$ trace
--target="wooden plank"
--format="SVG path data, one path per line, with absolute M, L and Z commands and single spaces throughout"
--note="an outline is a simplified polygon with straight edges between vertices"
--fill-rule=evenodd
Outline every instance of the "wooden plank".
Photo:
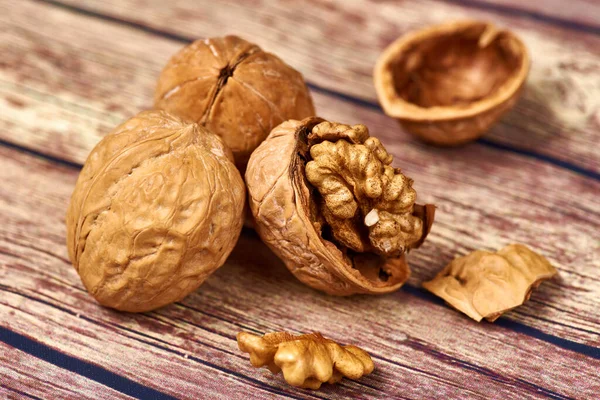
M 491 21 L 502 27 L 509 27 L 522 37 L 531 52 L 533 63 L 524 95 L 516 107 L 485 137 L 493 141 L 553 157 L 600 174 L 600 160 L 596 148 L 599 138 L 597 129 L 600 101 L 597 94 L 600 89 L 600 37 L 515 15 L 502 14 L 452 3 L 431 0 L 375 3 L 369 0 L 350 2 L 335 0 L 325 2 L 313 1 L 308 7 L 302 2 L 277 1 L 271 2 L 220 2 L 181 0 L 166 2 L 158 0 L 130 1 L 60 0 L 60 2 L 187 38 L 194 38 L 235 33 L 248 38 L 279 55 L 303 72 L 309 81 L 323 87 L 376 102 L 376 96 L 372 80 L 372 67 L 383 48 L 407 31 L 443 21 L 471 18 Z M 153 58 L 158 55 L 149 48 L 144 47 Z M 397 126 L 392 132 L 400 132 Z
M 508 315 L 512 319 L 552 334 L 585 344 L 596 345 L 600 343 L 599 312 L 595 304 L 598 292 L 600 245 L 595 238 L 600 221 L 597 183 L 542 163 L 474 145 L 461 149 L 442 150 L 422 145 L 405 136 L 395 136 L 395 122 L 371 110 L 317 93 L 314 100 L 330 119 L 354 123 L 365 122 L 375 135 L 381 136 L 408 175 L 414 178 L 422 201 L 433 201 L 440 207 L 434 231 L 423 249 L 412 254 L 413 277 L 409 283 L 417 287 L 422 280 L 430 278 L 456 254 L 479 248 L 495 249 L 514 241 L 529 244 L 543 252 L 561 270 L 561 278 L 544 285 L 540 293 L 523 307 Z M 160 54 L 167 58 L 180 44 L 144 33 L 49 7 L 38 18 L 36 13 L 24 6 L 22 13 L 11 9 L 12 20 L 20 25 L 13 27 L 19 33 L 2 42 L 23 53 L 13 61 L 21 67 L 3 70 L 10 85 L 22 84 L 3 96 L 22 96 L 16 99 L 22 104 L 0 117 L 2 138 L 81 163 L 93 145 L 111 124 L 132 114 L 150 101 L 154 77 L 162 65 Z M 23 88 L 24 81 L 38 88 L 36 93 L 44 93 L 40 99 Z M 54 22 L 67 19 L 66 35 L 54 28 Z M 101 84 L 95 89 L 90 87 L 89 76 Z M 127 71 L 120 78 L 116 71 Z M 26 31 L 21 26 L 36 27 Z M 120 37 L 116 43 L 111 37 Z
M 37 398 L 82 399 L 131 399 L 132 397 L 123 394 L 108 387 L 69 371 L 57 367 L 52 364 L 0 342 L 0 387 L 5 387 L 8 398 L 24 398 L 20 396 Z
M 141 383 L 183 398 L 197 397 L 200 385 L 205 396 L 220 394 L 241 398 L 249 393 L 260 396 L 277 393 L 296 396 L 381 398 L 393 395 L 411 397 L 453 396 L 518 398 L 584 396 L 600 391 L 600 382 L 595 378 L 600 361 L 492 324 L 478 324 L 440 304 L 435 304 L 401 291 L 389 296 L 338 298 L 318 293 L 300 284 L 253 234 L 245 233 L 229 261 L 196 292 L 181 302 L 151 313 L 139 314 L 120 313 L 99 307 L 84 290 L 73 268 L 68 265 L 64 240 L 63 214 L 77 171 L 46 162 L 5 148 L 0 148 L 0 178 L 4 184 L 0 201 L 0 216 L 5 223 L 0 227 L 0 270 L 0 321 L 8 328 L 68 354 L 74 355 Z M 283 329 L 295 332 L 317 330 L 335 339 L 364 346 L 373 355 L 378 368 L 374 374 L 358 382 L 346 381 L 337 388 L 327 386 L 320 392 L 298 391 L 287 388 L 280 379 L 250 367 L 247 358 L 236 349 L 235 334 L 241 330 L 261 332 Z M 241 391 L 245 385 L 252 385 L 251 392 Z M 29 185 L 21 185 L 25 175 Z
M 478 7 L 487 7 L 491 10 L 506 13 L 519 14 L 519 12 L 534 13 L 536 17 L 543 20 L 549 19 L 553 22 L 567 24 L 571 25 L 582 30 L 596 30 L 600 29 L 600 4 L 595 0 L 581 0 L 571 1 L 567 4 L 562 0 L 527 1 L 519 0 L 449 0 L 462 5 Z

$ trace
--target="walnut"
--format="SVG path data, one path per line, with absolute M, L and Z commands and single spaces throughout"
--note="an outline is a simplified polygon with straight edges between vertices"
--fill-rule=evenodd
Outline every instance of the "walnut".
M 452 306 L 475 320 L 479 322 L 484 318 L 492 322 L 505 312 L 521 305 L 529 299 L 532 290 L 540 285 L 542 281 L 552 278 L 558 271 L 543 257 L 523 245 L 517 244 L 512 244 L 495 253 L 479 250 L 462 257 L 457 258 L 448 265 L 432 280 L 423 284 L 425 288 L 443 299 Z
M 164 112 L 143 112 L 114 129 L 91 152 L 80 174 L 71 199 L 66 219 L 69 256 L 87 290 L 103 305 L 125 311 L 138 312 L 151 310 L 179 300 L 194 290 L 223 263 L 233 248 L 241 231 L 245 198 L 244 182 L 233 163 L 232 155 L 219 138 L 199 125 L 186 123 Z
M 312 99 L 301 74 L 274 55 L 263 51 L 260 47 L 235 36 L 198 40 L 184 48 L 170 59 L 160 75 L 155 93 L 155 107 L 204 125 L 222 138 L 234 154 L 236 165 L 243 170 L 251 153 L 266 137 L 275 126 L 288 119 L 301 119 L 315 114 Z
M 262 336 L 241 332 L 237 335 L 238 347 L 244 352 L 250 354 L 250 360 L 253 366 L 258 368 L 266 366 L 274 375 L 282 371 L 287 383 L 293 386 L 312 389 L 319 389 L 322 384 L 326 382 L 331 384 L 339 382 L 343 377 L 358 379 L 371 373 L 374 368 L 373 361 L 367 352 L 355 346 L 341 346 L 333 341 L 325 338 L 319 333 L 315 333 L 295 336 L 286 332 L 268 333 Z
M 370 137 L 365 125 L 348 126 L 313 117 L 302 121 L 290 120 L 276 127 L 251 156 L 246 173 L 250 208 L 254 217 L 256 230 L 264 241 L 284 262 L 290 271 L 305 284 L 334 295 L 349 295 L 355 293 L 385 293 L 398 289 L 411 273 L 405 261 L 405 252 L 420 245 L 427 235 L 433 222 L 434 206 L 415 206 L 416 195 L 411 180 L 403 175 L 400 170 L 391 167 L 392 156 L 388 154 L 378 139 Z
M 506 30 L 500 30 L 488 23 L 475 21 L 464 21 L 437 25 L 404 35 L 388 47 L 381 55 L 374 70 L 374 79 L 379 99 L 386 114 L 398 119 L 405 130 L 428 142 L 440 145 L 455 145 L 471 141 L 481 136 L 504 114 L 516 103 L 524 85 L 530 66 L 530 60 L 525 45 L 517 36 Z

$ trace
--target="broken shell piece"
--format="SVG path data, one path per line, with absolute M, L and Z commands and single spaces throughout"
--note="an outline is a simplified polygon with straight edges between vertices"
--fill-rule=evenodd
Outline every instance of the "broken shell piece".
M 373 361 L 367 352 L 355 346 L 341 346 L 333 341 L 325 338 L 319 333 L 314 333 L 296 336 L 286 332 L 267 333 L 263 337 L 249 333 L 241 332 L 237 335 L 238 346 L 242 351 L 250 354 L 250 360 L 253 366 L 258 368 L 265 366 L 276 375 L 282 370 L 285 380 L 293 386 L 318 390 L 324 381 L 331 384 L 338 382 L 344 377 L 352 379 L 357 379 L 372 372 L 374 368 Z
M 457 258 L 444 268 L 433 280 L 423 283 L 423 287 L 443 299 L 453 307 L 479 322 L 484 318 L 491 322 L 495 321 L 503 313 L 521 305 L 529 299 L 532 290 L 538 287 L 542 281 L 549 279 L 557 274 L 556 269 L 543 257 L 523 245 L 517 244 L 512 244 L 495 253 L 479 250 L 462 257 Z

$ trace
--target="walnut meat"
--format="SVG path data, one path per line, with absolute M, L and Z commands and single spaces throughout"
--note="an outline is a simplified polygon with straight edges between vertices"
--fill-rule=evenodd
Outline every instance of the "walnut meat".
M 162 71 L 155 94 L 155 107 L 204 125 L 222 138 L 234 154 L 236 165 L 243 170 L 251 153 L 266 137 L 275 126 L 288 119 L 301 119 L 315 114 L 312 99 L 301 74 L 274 55 L 264 51 L 259 47 L 234 35 L 195 41 L 173 56 Z
M 443 299 L 452 306 L 478 322 L 484 318 L 492 322 L 505 312 L 523 304 L 530 296 L 532 290 L 540 285 L 542 281 L 552 278 L 558 271 L 543 257 L 523 245 L 514 244 L 506 247 L 495 253 L 479 250 L 454 260 L 447 266 L 432 280 L 423 284 L 425 288 Z
M 143 112 L 119 126 L 102 140 L 91 152 L 80 174 L 71 199 L 66 219 L 69 256 L 85 287 L 101 304 L 120 310 L 134 312 L 148 311 L 179 300 L 194 290 L 211 274 L 222 265 L 236 243 L 242 227 L 245 193 L 243 181 L 232 161 L 232 156 L 219 137 L 196 124 L 188 124 L 164 112 Z
M 374 368 L 373 361 L 367 352 L 355 346 L 341 346 L 317 333 L 295 336 L 285 332 L 269 333 L 262 336 L 242 332 L 237 335 L 238 346 L 242 351 L 250 354 L 250 361 L 255 368 L 266 366 L 274 375 L 282 371 L 286 382 L 293 386 L 312 389 L 319 389 L 322 384 L 326 382 L 331 384 L 339 382 L 343 377 L 357 379 L 372 372 Z
M 246 173 L 246 180 L 249 192 L 249 202 L 257 231 L 265 243 L 280 257 L 295 276 L 307 285 L 334 295 L 349 295 L 355 293 L 385 293 L 398 289 L 411 273 L 405 261 L 405 251 L 419 246 L 427 235 L 433 222 L 434 206 L 415 206 L 416 194 L 412 186 L 412 180 L 403 175 L 399 169 L 391 167 L 392 156 L 388 154 L 378 139 L 369 136 L 367 128 L 363 125 L 348 126 L 312 117 L 302 121 L 290 120 L 276 127 L 251 156 Z

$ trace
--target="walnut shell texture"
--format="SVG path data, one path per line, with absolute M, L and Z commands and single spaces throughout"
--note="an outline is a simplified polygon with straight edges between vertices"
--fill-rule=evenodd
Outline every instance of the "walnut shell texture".
M 497 29 L 493 24 L 476 21 L 463 21 L 437 25 L 406 34 L 390 45 L 381 55 L 374 70 L 374 79 L 379 99 L 387 115 L 397 118 L 404 129 L 428 142 L 439 145 L 454 145 L 468 142 L 481 136 L 505 113 L 517 102 L 530 67 L 528 52 L 522 41 L 510 31 Z
M 232 150 L 237 166 L 243 171 L 251 153 L 267 136 L 274 127 L 288 119 L 301 119 L 315 114 L 312 98 L 301 74 L 273 54 L 265 52 L 259 47 L 236 36 L 228 36 L 195 41 L 173 56 L 164 68 L 159 78 L 155 94 L 155 107 L 172 113 L 180 117 L 197 122 L 223 138 L 227 146 Z
M 358 379 L 371 373 L 374 369 L 374 364 L 369 354 L 360 348 L 352 345 L 342 346 L 318 333 L 314 333 L 295 336 L 286 332 L 278 332 L 270 333 L 260 336 L 245 332 L 241 332 L 237 334 L 238 347 L 244 352 L 249 353 L 252 365 L 257 368 L 265 366 L 275 374 L 282 372 L 286 381 L 293 386 L 312 389 L 319 389 L 324 382 L 332 384 L 341 381 L 343 377 Z
M 255 227 L 262 239 L 298 279 L 309 286 L 333 295 L 348 295 L 356 293 L 380 294 L 396 290 L 408 279 L 410 272 L 403 253 L 389 258 L 373 252 L 352 252 L 331 237 L 325 237 L 325 223 L 319 212 L 317 191 L 308 181 L 306 175 L 306 164 L 309 160 L 308 137 L 313 128 L 325 120 L 312 117 L 301 121 L 289 120 L 276 127 L 251 156 L 246 173 L 246 180 L 249 193 L 249 203 L 255 222 Z M 413 213 L 423 220 L 418 224 L 422 237 L 409 247 L 418 247 L 430 230 L 435 208 L 429 204 L 425 207 L 415 205 Z
M 220 138 L 199 125 L 187 123 L 162 111 L 145 111 L 121 124 L 99 142 L 89 155 L 76 184 L 67 213 L 67 242 L 70 258 L 87 290 L 103 305 L 124 311 L 139 312 L 151 310 L 179 300 L 194 290 L 223 263 L 233 248 L 241 231 L 245 198 L 245 187 L 231 154 Z
M 455 259 L 441 271 L 437 275 L 433 280 L 422 284 L 425 288 L 443 299 L 452 306 L 479 322 L 484 318 L 492 322 L 505 312 L 521 305 L 528 300 L 533 289 L 538 287 L 542 281 L 552 278 L 558 271 L 543 257 L 523 245 L 517 244 L 512 244 L 495 253 L 479 250 Z

